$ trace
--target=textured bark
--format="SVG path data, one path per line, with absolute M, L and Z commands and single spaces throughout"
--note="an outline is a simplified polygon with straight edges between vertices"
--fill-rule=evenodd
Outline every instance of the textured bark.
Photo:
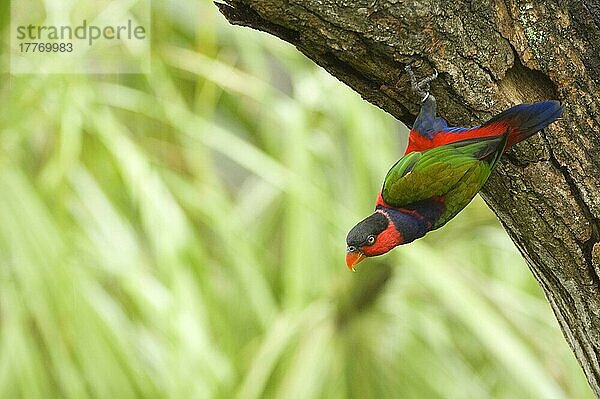
M 370 101 L 409 125 L 413 122 L 419 107 L 418 99 L 411 92 L 404 66 L 410 63 L 419 76 L 425 76 L 435 68 L 441 73 L 432 90 L 438 102 L 438 111 L 452 125 L 476 125 L 513 104 L 559 98 L 565 105 L 564 119 L 533 138 L 516 146 L 505 158 L 483 190 L 483 195 L 527 261 L 531 270 L 547 296 L 566 338 L 579 361 L 594 392 L 600 397 L 600 105 L 597 95 L 600 82 L 600 2 L 570 0 L 534 1 L 496 0 L 489 2 L 458 0 L 450 2 L 439 0 L 231 0 L 218 6 L 230 22 L 269 32 L 295 45 L 299 50 Z

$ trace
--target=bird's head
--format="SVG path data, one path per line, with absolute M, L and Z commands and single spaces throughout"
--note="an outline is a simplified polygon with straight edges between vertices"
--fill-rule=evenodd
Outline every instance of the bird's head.
M 353 227 L 348 234 L 346 240 L 347 245 L 346 258 L 346 263 L 349 269 L 354 271 L 355 266 L 365 258 L 384 254 L 403 242 L 402 235 L 388 216 L 383 211 L 376 211 Z

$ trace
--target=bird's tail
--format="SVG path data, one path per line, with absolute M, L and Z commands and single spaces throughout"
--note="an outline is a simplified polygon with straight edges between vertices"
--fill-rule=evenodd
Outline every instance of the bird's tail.
M 508 129 L 509 133 L 506 145 L 506 149 L 519 142 L 531 136 L 559 118 L 563 113 L 564 108 L 559 101 L 546 101 L 530 104 L 520 104 L 506 110 L 495 116 L 480 127 L 483 129 L 491 131 L 500 131 Z

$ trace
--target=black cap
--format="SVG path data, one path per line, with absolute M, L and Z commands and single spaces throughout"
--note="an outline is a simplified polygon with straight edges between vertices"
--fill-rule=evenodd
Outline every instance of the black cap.
M 387 228 L 389 223 L 387 217 L 380 212 L 375 212 L 360 222 L 349 231 L 346 240 L 347 246 L 351 247 L 360 247 L 366 245 L 368 237 L 372 235 L 376 237 Z

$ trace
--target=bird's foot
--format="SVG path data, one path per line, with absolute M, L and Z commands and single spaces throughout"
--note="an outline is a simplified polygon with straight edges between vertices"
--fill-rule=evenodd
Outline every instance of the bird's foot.
M 438 77 L 438 73 L 436 69 L 434 69 L 434 73 L 418 82 L 414 73 L 410 65 L 406 65 L 405 70 L 410 78 L 411 83 L 411 87 L 414 92 L 420 95 L 422 103 L 426 101 L 429 96 L 430 87 L 430 83 Z

